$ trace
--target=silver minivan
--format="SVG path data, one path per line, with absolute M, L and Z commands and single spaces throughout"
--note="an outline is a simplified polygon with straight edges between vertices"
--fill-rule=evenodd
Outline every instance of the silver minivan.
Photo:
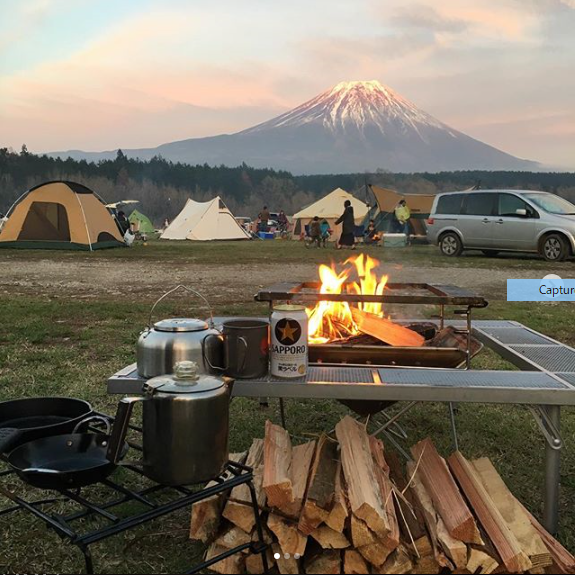
M 502 251 L 527 252 L 538 253 L 549 261 L 561 261 L 575 254 L 575 205 L 554 194 L 538 191 L 512 190 L 478 190 L 472 191 L 443 193 L 436 196 L 427 224 L 427 236 L 430 243 L 439 245 L 441 252 L 447 256 L 458 256 L 466 249 L 477 249 L 491 257 Z

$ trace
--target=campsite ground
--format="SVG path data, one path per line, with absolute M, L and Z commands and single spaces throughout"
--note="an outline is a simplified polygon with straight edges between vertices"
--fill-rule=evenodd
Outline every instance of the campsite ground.
M 262 314 L 266 309 L 252 300 L 256 289 L 279 280 L 308 280 L 317 278 L 317 263 L 343 260 L 351 254 L 327 250 L 307 250 L 297 242 L 266 242 L 202 244 L 152 242 L 147 246 L 96 252 L 0 251 L 0 302 L 3 314 L 0 330 L 0 400 L 35 395 L 67 395 L 87 398 L 98 409 L 113 413 L 117 399 L 105 394 L 105 380 L 110 374 L 134 360 L 134 344 L 155 298 L 179 282 L 198 288 L 209 298 L 217 314 Z M 441 257 L 433 246 L 416 246 L 405 249 L 370 248 L 369 253 L 382 260 L 382 269 L 394 281 L 416 280 L 457 284 L 475 289 L 491 301 L 489 307 L 477 313 L 478 318 L 515 319 L 575 346 L 575 308 L 569 304 L 517 304 L 504 301 L 506 278 L 542 277 L 549 272 L 572 278 L 575 263 L 551 266 L 535 258 L 508 256 L 493 258 L 471 255 L 453 260 Z M 483 455 L 491 457 L 513 491 L 538 514 L 541 502 L 543 440 L 530 414 L 525 409 L 483 405 L 462 405 L 458 418 L 462 450 L 471 457 Z M 177 572 L 192 564 L 202 549 L 187 540 L 189 513 L 188 509 L 158 522 L 111 539 L 93 548 L 98 572 Z M 70 573 L 83 568 L 78 552 L 24 514 L 0 518 L 0 572 L 39 572 L 51 569 Z M 567 444 L 563 460 L 560 538 L 571 550 L 575 549 L 575 517 L 571 511 L 575 502 L 575 452 L 571 443 L 575 429 L 575 411 L 565 409 L 563 418 L 564 434 Z M 287 402 L 289 429 L 301 438 L 330 428 L 346 410 L 334 402 Z M 277 419 L 276 404 L 262 410 L 256 402 L 240 398 L 232 403 L 231 449 L 235 451 L 246 449 L 254 436 L 262 436 L 265 418 Z M 445 405 L 435 404 L 417 408 L 403 421 L 412 442 L 430 434 L 445 453 L 451 448 Z M 201 305 L 182 296 L 168 300 L 158 315 L 205 315 Z M 477 368 L 511 368 L 488 351 L 474 361 Z M 432 309 L 420 308 L 419 315 L 430 315 Z M 6 504 L 0 495 L 0 508 Z

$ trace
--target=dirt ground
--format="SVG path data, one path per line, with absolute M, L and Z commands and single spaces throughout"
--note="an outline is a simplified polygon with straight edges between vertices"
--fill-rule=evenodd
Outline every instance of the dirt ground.
M 0 295 L 33 295 L 44 294 L 49 297 L 64 297 L 76 299 L 111 298 L 121 297 L 124 301 L 141 300 L 143 295 L 158 296 L 178 282 L 195 287 L 217 301 L 250 301 L 257 289 L 282 281 L 308 281 L 317 279 L 317 264 L 312 262 L 284 265 L 261 262 L 255 265 L 238 264 L 215 266 L 207 266 L 196 263 L 135 260 L 60 260 L 52 258 L 30 260 L 25 258 L 12 257 L 0 263 Z M 473 289 L 486 297 L 504 297 L 508 277 L 520 278 L 539 277 L 538 271 L 515 269 L 511 271 L 505 268 L 443 267 L 422 267 L 418 264 L 394 264 L 381 267 L 394 282 L 413 281 L 435 283 L 449 283 Z

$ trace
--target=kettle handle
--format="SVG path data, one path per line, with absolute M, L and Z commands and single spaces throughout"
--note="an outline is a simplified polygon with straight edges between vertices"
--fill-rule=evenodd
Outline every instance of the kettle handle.
M 134 404 L 139 401 L 143 401 L 147 398 L 139 397 L 125 397 L 120 400 L 118 406 L 106 456 L 109 461 L 116 464 L 120 461 Z
M 207 299 L 199 292 L 195 290 L 184 285 L 180 284 L 162 295 L 153 305 L 150 311 L 148 322 L 148 330 L 152 330 L 152 321 L 153 313 L 158 304 L 164 299 L 168 296 L 180 289 L 182 289 L 199 297 L 203 300 L 207 307 L 210 313 L 210 327 L 213 327 L 214 324 L 213 313 L 212 309 Z

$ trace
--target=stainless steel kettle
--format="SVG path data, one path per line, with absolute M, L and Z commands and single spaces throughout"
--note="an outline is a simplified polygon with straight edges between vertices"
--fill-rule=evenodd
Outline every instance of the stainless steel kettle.
M 178 285 L 161 296 L 154 304 L 151 309 L 147 328 L 140 335 L 137 345 L 137 364 L 138 374 L 145 378 L 152 378 L 161 375 L 173 373 L 175 364 L 181 361 L 195 361 L 198 365 L 201 373 L 217 373 L 215 366 L 221 365 L 223 360 L 223 342 L 219 333 L 213 326 L 213 315 L 209 303 L 205 297 L 197 291 L 182 285 Z M 210 312 L 210 324 L 200 319 L 179 318 L 167 319 L 152 324 L 153 313 L 158 304 L 169 295 L 181 289 L 200 297 L 206 304 Z M 208 334 L 217 336 L 207 338 Z
M 119 464 L 134 403 L 143 402 L 143 459 L 142 463 L 144 475 L 164 485 L 185 485 L 203 482 L 217 477 L 222 471 L 228 459 L 229 405 L 233 383 L 232 379 L 199 374 L 197 363 L 187 361 L 178 363 L 174 374 L 161 376 L 149 380 L 144 386 L 144 397 L 124 397 L 119 403 L 107 453 L 108 460 Z

